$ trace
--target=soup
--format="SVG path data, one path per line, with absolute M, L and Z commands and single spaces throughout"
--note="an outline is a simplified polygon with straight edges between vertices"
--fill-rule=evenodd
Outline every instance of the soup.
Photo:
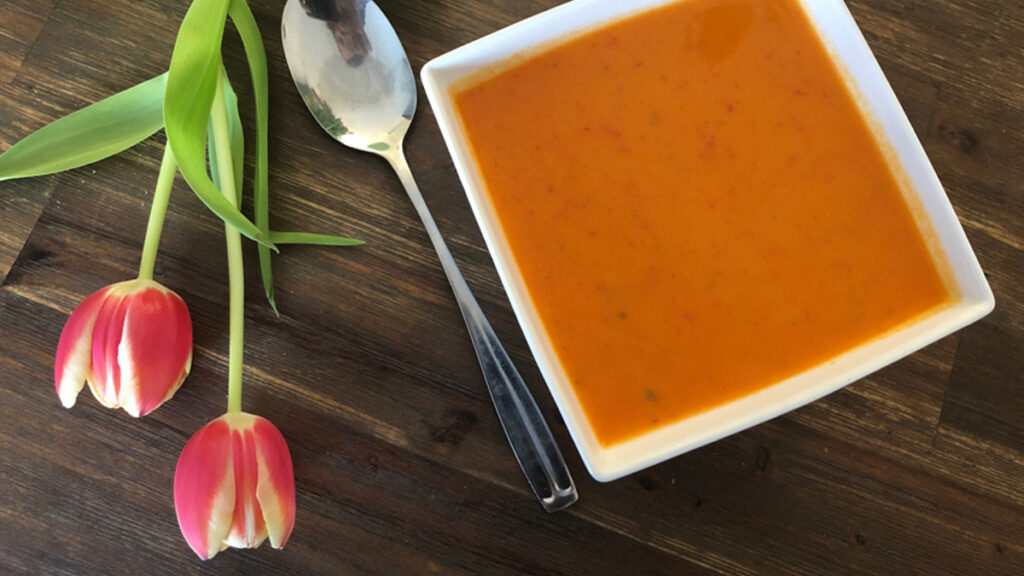
M 565 40 L 458 87 L 453 98 L 493 206 L 531 300 L 598 441 L 606 447 L 748 395 L 826 361 L 952 301 L 883 149 L 797 0 L 684 0 L 634 15 Z

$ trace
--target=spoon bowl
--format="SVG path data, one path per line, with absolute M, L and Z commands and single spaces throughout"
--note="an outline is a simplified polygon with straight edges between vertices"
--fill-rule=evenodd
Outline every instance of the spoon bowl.
M 533 491 L 548 512 L 558 511 L 577 501 L 577 492 L 560 451 L 535 402 L 481 310 L 450 253 L 420 193 L 404 155 L 403 140 L 413 118 L 417 102 L 415 77 L 399 38 L 379 7 L 370 0 L 288 0 L 282 16 L 282 39 L 287 62 L 299 92 L 314 118 L 329 135 L 349 147 L 383 156 L 398 175 L 422 221 L 452 287 L 478 357 L 487 386 L 504 431 Z
M 319 124 L 334 138 L 349 147 L 368 152 L 381 153 L 400 147 L 412 120 L 417 104 L 416 84 L 410 64 L 396 34 L 376 3 L 357 0 L 331 0 L 327 3 L 310 0 L 290 0 L 285 6 L 282 21 L 282 36 L 288 65 L 300 95 Z M 321 13 L 310 7 L 325 4 L 331 7 Z

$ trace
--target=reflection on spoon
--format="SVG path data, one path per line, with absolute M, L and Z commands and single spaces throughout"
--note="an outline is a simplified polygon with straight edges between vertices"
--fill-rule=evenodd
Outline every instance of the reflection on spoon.
M 391 26 L 375 4 L 366 0 L 299 0 L 288 2 L 284 9 L 283 41 L 291 72 L 302 97 L 319 123 L 334 137 L 348 145 L 360 148 L 388 142 L 396 129 L 403 124 L 407 127 L 415 110 L 415 79 L 407 70 L 409 65 L 401 45 L 382 42 L 375 46 L 371 41 L 372 31 Z M 303 54 L 297 59 L 293 54 Z
M 339 52 L 348 63 L 353 66 L 358 66 L 364 57 L 372 51 L 372 47 L 363 29 L 365 18 L 366 0 L 299 0 L 307 15 L 326 22 L 333 36 Z

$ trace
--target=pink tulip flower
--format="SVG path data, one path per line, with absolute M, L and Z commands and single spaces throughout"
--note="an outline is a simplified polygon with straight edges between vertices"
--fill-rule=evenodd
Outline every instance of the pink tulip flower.
M 96 399 L 107 408 L 122 408 L 133 417 L 140 417 L 151 412 L 176 393 L 190 369 L 192 356 L 192 330 L 190 317 L 184 301 L 176 294 L 155 281 L 137 279 L 111 285 L 96 292 L 84 300 L 71 314 L 62 332 L 57 350 L 54 373 L 57 393 L 64 407 L 71 409 L 86 381 Z
M 242 548 L 256 548 L 268 537 L 273 548 L 283 548 L 292 530 L 295 517 L 295 492 L 292 462 L 286 443 L 280 432 L 266 419 L 243 412 L 229 412 L 200 429 L 186 444 L 177 464 L 174 483 L 174 499 L 179 525 L 187 542 L 202 560 L 209 559 L 227 547 Z

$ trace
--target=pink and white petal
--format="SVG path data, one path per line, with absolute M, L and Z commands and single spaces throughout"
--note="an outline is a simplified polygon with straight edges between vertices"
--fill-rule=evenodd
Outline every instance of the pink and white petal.
M 69 317 L 62 331 L 59 342 L 55 359 L 54 372 L 56 390 L 64 408 L 71 408 L 75 403 L 78 395 L 84 385 L 89 371 L 93 330 L 99 312 L 110 288 L 106 287 L 89 296 L 79 304 Z
M 167 394 L 157 406 L 150 410 L 142 413 L 143 416 L 150 412 L 172 398 L 177 391 L 182 385 L 184 381 L 190 372 L 192 362 L 193 354 L 192 350 L 190 349 L 186 360 L 184 369 L 176 385 L 167 392 Z
M 174 482 L 174 499 L 178 521 L 183 535 L 191 548 L 203 560 L 211 558 L 224 548 L 224 542 L 230 529 L 235 501 L 234 473 L 232 459 L 232 428 L 221 418 L 203 427 L 187 442 L 177 463 Z
M 121 375 L 120 404 L 130 414 L 137 417 L 151 412 L 172 396 L 181 384 L 190 367 L 191 361 L 192 339 L 191 323 L 187 308 L 182 300 L 175 294 L 155 284 L 131 295 L 118 355 Z
M 185 370 L 181 375 L 176 385 L 169 390 L 167 394 L 162 400 L 156 407 L 158 407 L 167 401 L 171 399 L 183 383 L 188 374 L 188 370 Z M 147 411 L 142 411 L 139 415 L 144 416 L 153 410 L 154 408 Z M 190 365 L 191 361 L 191 353 L 189 356 L 188 364 Z
M 287 444 L 279 431 L 270 421 L 258 417 L 253 427 L 257 450 L 257 459 L 259 463 L 259 478 L 256 489 L 256 495 L 261 507 L 268 534 L 272 547 L 280 549 L 285 545 L 293 529 L 295 520 L 295 490 L 293 466 Z
M 233 457 L 235 480 L 235 504 L 231 530 L 225 543 L 229 546 L 237 548 L 256 548 L 267 538 L 267 530 L 256 492 L 258 477 L 257 447 L 252 428 L 253 421 L 258 418 L 248 414 L 242 413 L 229 416 L 238 423 L 233 433 Z
M 119 408 L 118 391 L 120 384 L 120 372 L 117 360 L 117 351 L 123 332 L 124 320 L 127 310 L 127 300 L 120 292 L 120 285 L 113 285 L 110 292 L 98 312 L 93 332 L 93 337 L 90 368 L 87 377 L 90 388 L 96 398 L 100 403 L 109 408 Z

